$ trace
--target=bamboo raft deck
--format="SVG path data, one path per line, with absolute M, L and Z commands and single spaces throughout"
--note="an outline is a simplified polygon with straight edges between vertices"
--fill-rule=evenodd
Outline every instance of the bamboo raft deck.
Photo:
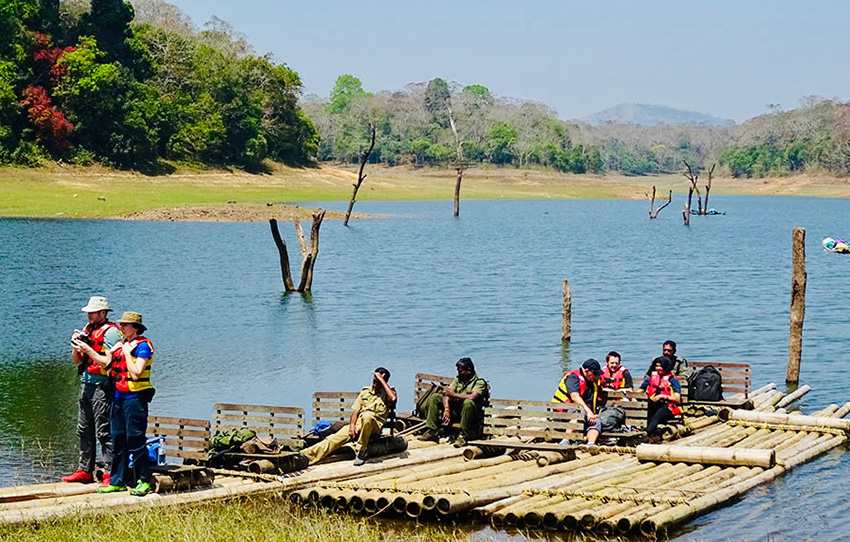
M 790 394 L 780 393 L 772 383 L 748 394 L 754 411 L 727 410 L 689 419 L 686 424 L 668 429 L 668 443 L 699 451 L 725 449 L 743 457 L 746 451 L 768 452 L 770 459 L 738 464 L 719 464 L 706 454 L 685 461 L 640 459 L 639 448 L 541 445 L 526 445 L 514 440 L 521 449 L 490 457 L 478 447 L 456 448 L 450 445 L 411 440 L 406 452 L 373 460 L 358 468 L 349 462 L 322 464 L 283 476 L 261 475 L 230 471 L 217 471 L 213 486 L 178 493 L 152 494 L 142 498 L 124 494 L 94 495 L 94 485 L 56 483 L 0 488 L 0 523 L 34 522 L 81 513 L 100 512 L 186 504 L 258 494 L 288 495 L 292 503 L 354 513 L 420 518 L 437 517 L 474 517 L 498 527 L 521 526 L 528 529 L 579 530 L 606 535 L 636 533 L 659 537 L 678 524 L 725 503 L 807 461 L 846 443 L 850 421 L 842 419 L 850 412 L 850 403 L 830 406 L 807 416 L 786 414 L 785 409 L 810 389 L 807 385 Z

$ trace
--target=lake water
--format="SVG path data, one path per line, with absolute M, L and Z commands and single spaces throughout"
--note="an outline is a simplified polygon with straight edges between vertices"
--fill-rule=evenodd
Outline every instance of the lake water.
M 410 407 L 414 373 L 422 371 L 450 374 L 458 356 L 471 356 L 497 396 L 548 400 L 564 368 L 614 349 L 623 353 L 625 364 L 640 373 L 668 337 L 678 341 L 680 354 L 692 359 L 726 359 L 752 363 L 755 385 L 783 381 L 787 348 L 791 227 L 807 227 L 808 281 L 802 380 L 815 388 L 800 405 L 807 410 L 850 399 L 846 375 L 850 365 L 850 312 L 847 308 L 850 258 L 822 252 L 820 238 L 850 235 L 850 201 L 800 198 L 716 198 L 711 204 L 728 212 L 726 216 L 694 217 L 688 229 L 670 206 L 657 221 L 646 220 L 646 201 L 531 201 L 463 202 L 461 219 L 451 219 L 449 202 L 358 204 L 358 211 L 390 214 L 394 218 L 358 221 L 347 229 L 333 220 L 324 223 L 312 297 L 282 294 L 277 255 L 266 224 L 161 223 L 31 220 L 0 220 L 0 486 L 53 479 L 75 466 L 76 373 L 68 361 L 68 335 L 85 322 L 79 309 L 91 294 L 106 294 L 116 310 L 141 310 L 158 351 L 154 378 L 157 390 L 151 413 L 208 418 L 216 401 L 308 406 L 313 391 L 354 389 L 368 384 L 373 367 L 388 366 L 404 407 Z M 680 540 L 846 540 L 850 459 L 836 450 L 768 486 L 756 488 L 740 502 L 696 519 L 676 535 Z M 560 343 L 561 281 L 568 277 L 573 290 L 573 342 L 567 350 Z M 291 225 L 283 225 L 297 273 L 299 259 Z

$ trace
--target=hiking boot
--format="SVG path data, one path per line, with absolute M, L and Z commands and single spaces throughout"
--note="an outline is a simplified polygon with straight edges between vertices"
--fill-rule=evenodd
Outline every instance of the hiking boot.
M 354 467 L 355 466 L 361 466 L 365 464 L 366 462 L 366 458 L 365 454 L 358 454 L 353 462 Z
M 467 446 L 467 440 L 465 436 L 461 434 L 455 438 L 455 439 L 453 443 L 454 447 L 458 448 Z
M 72 483 L 92 483 L 94 480 L 92 474 L 86 471 L 80 469 L 69 475 L 65 476 L 61 478 L 63 482 Z
M 111 493 L 127 491 L 128 488 L 125 486 L 107 485 L 109 486 L 102 486 L 97 488 L 95 492 L 102 494 L 107 494 Z
M 144 496 L 152 492 L 154 488 L 148 481 L 139 480 L 137 484 L 134 488 L 130 490 L 130 494 L 134 496 Z
M 425 431 L 425 432 L 418 436 L 418 439 L 422 441 L 433 442 L 438 442 L 439 438 L 436 432 L 429 429 Z

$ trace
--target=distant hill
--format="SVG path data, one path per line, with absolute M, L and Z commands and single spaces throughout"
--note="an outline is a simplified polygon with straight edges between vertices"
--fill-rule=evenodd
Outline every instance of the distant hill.
M 733 125 L 735 121 L 720 118 L 697 112 L 681 110 L 665 106 L 642 104 L 621 104 L 580 119 L 590 124 L 616 123 L 633 124 L 644 126 L 653 126 L 661 124 L 698 124 L 714 126 L 724 126 Z

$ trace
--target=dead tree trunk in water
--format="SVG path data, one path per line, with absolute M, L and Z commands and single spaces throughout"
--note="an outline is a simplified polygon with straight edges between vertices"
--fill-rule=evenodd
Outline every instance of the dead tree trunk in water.
M 449 105 L 448 110 L 448 114 L 450 126 L 456 142 L 456 172 L 457 174 L 453 202 L 453 217 L 459 217 L 459 205 L 461 185 L 463 177 L 464 168 L 462 142 L 459 136 L 452 109 Z
M 683 217 L 684 225 L 689 226 L 691 212 L 692 198 L 694 192 L 693 187 L 689 187 L 688 196 L 685 206 L 683 210 Z
M 672 199 L 672 190 L 669 191 L 668 195 L 668 199 L 666 203 L 665 203 L 657 209 L 655 209 L 656 188 L 653 184 L 652 188 L 651 205 L 650 204 L 649 218 L 654 220 L 658 216 L 663 209 L 671 203 Z
M 709 196 L 711 188 L 712 182 L 713 172 L 715 169 L 716 163 L 710 167 L 708 175 L 708 181 L 704 188 L 705 188 L 705 205 L 703 214 L 707 214 L 709 206 Z
M 688 170 L 682 174 L 691 182 L 691 191 L 689 199 L 695 191 L 698 197 L 698 210 L 697 214 L 704 215 L 701 193 L 698 186 L 699 176 L 699 170 L 691 167 L 691 166 L 688 162 L 683 160 L 683 162 L 687 169 Z
M 571 339 L 571 291 L 568 280 L 563 280 L 563 294 L 562 317 L 562 342 L 569 342 Z
M 289 292 L 295 290 L 292 278 L 287 248 L 283 239 L 280 234 L 276 219 L 270 219 L 269 222 L 272 236 L 279 253 L 281 273 L 285 291 Z
M 285 292 L 298 292 L 303 293 L 311 291 L 314 269 L 319 250 L 319 231 L 326 212 L 324 209 L 317 209 L 312 216 L 313 220 L 310 239 L 310 247 L 308 248 L 300 222 L 296 218 L 294 222 L 297 238 L 302 256 L 301 276 L 298 288 L 294 287 L 286 244 L 281 236 L 275 219 L 269 219 L 272 236 L 279 252 L 281 270 Z
M 805 263 L 805 239 L 806 229 L 799 227 L 794 227 L 792 237 L 792 286 L 791 291 L 790 314 L 789 351 L 786 373 L 786 383 L 797 384 L 799 380 L 799 376 L 802 348 L 802 338 L 805 308 L 805 298 L 807 278 Z
M 361 154 L 360 162 L 357 181 L 353 185 L 353 192 L 349 202 L 344 221 L 344 226 L 348 226 L 349 221 L 356 199 L 357 194 L 367 175 L 364 174 L 364 168 L 374 148 L 376 139 L 376 128 L 374 124 L 370 123 L 369 125 L 371 136 L 370 144 L 367 151 Z

